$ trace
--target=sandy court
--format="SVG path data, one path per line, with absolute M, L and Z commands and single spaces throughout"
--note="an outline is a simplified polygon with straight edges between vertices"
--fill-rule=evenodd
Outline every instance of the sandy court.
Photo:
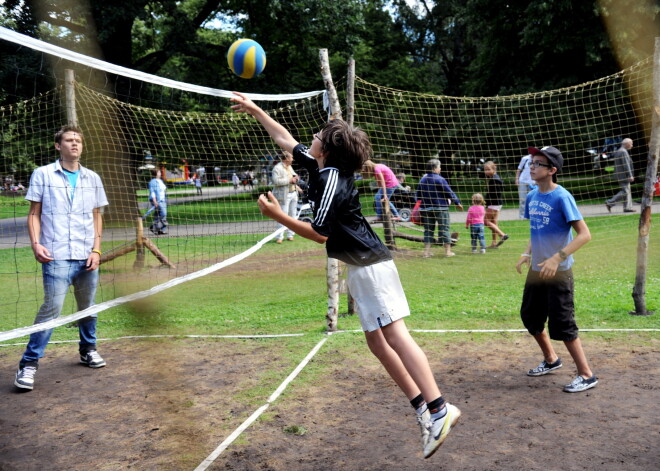
M 427 354 L 446 398 L 463 410 L 462 420 L 439 451 L 427 461 L 422 458 L 418 427 L 409 404 L 368 351 L 360 334 L 351 334 L 350 352 L 341 351 L 332 335 L 310 363 L 268 410 L 216 459 L 208 469 L 255 470 L 600 470 L 656 470 L 660 457 L 660 367 L 660 342 L 655 335 L 616 334 L 610 340 L 583 333 L 584 346 L 601 381 L 596 388 L 581 394 L 564 394 L 560 388 L 573 378 L 576 369 L 564 353 L 564 367 L 553 374 L 531 379 L 523 373 L 541 359 L 530 338 L 522 334 L 493 334 L 476 338 L 472 335 L 414 334 Z M 286 340 L 160 339 L 103 341 L 99 347 L 109 366 L 95 371 L 78 364 L 75 344 L 51 345 L 37 375 L 35 391 L 17 393 L 11 382 L 22 347 L 0 348 L 0 368 L 5 379 L 0 384 L 0 470 L 191 470 L 196 468 L 222 441 L 261 405 L 297 365 L 285 360 Z M 320 339 L 309 334 L 309 342 L 301 341 L 295 351 L 301 361 Z M 267 392 L 254 393 L 265 383 Z

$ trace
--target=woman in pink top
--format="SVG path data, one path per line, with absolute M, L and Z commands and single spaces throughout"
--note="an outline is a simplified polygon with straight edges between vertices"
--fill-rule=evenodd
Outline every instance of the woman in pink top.
M 395 190 L 400 184 L 394 173 L 390 168 L 383 164 L 376 164 L 370 160 L 366 160 L 363 167 L 363 173 L 368 177 L 374 176 L 378 186 L 378 190 L 375 196 L 375 205 L 377 220 L 383 220 L 383 203 L 388 204 L 392 214 L 393 220 L 400 220 L 399 214 L 392 202 L 389 200 Z
M 471 202 L 472 204 L 468 210 L 466 222 L 466 228 L 470 228 L 471 243 L 473 255 L 477 253 L 477 241 L 479 241 L 481 249 L 480 251 L 481 255 L 486 253 L 486 247 L 484 231 L 485 203 L 483 195 L 479 193 L 477 193 L 472 196 Z

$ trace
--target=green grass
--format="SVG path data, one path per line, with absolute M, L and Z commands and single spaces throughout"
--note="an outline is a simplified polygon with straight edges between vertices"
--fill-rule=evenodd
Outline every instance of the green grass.
M 114 308 L 100 314 L 99 331 L 103 337 L 146 334 L 253 334 L 320 333 L 325 330 L 326 295 L 325 288 L 325 254 L 317 244 L 297 238 L 295 242 L 278 246 L 269 243 L 254 257 L 260 257 L 264 263 L 248 263 L 180 285 L 135 303 Z M 411 329 L 520 329 L 519 310 L 524 278 L 515 271 L 516 256 L 526 247 L 526 221 L 507 221 L 507 231 L 517 234 L 503 248 L 483 256 L 470 256 L 469 239 L 462 231 L 462 242 L 455 248 L 459 256 L 449 259 L 424 259 L 419 257 L 419 243 L 396 240 L 403 255 L 397 255 L 397 264 L 413 315 L 405 321 Z M 636 221 L 621 215 L 604 218 L 592 218 L 588 221 L 593 241 L 578 252 L 574 269 L 576 281 L 576 312 L 580 328 L 660 328 L 660 266 L 653 261 L 660 259 L 660 240 L 651 236 L 646 289 L 646 306 L 658 314 L 645 317 L 627 315 L 634 307 L 631 295 L 635 278 L 636 242 Z M 22 322 L 29 324 L 40 302 L 41 286 L 39 270 L 28 248 L 0 251 L 0 263 L 8 267 L 18 262 L 20 276 L 15 273 L 4 274 L 0 279 L 4 302 L 11 308 L 18 302 Z M 246 249 L 260 238 L 248 239 L 243 236 L 214 237 L 158 240 L 159 246 L 175 262 L 197 263 L 201 269 L 211 247 L 221 253 L 237 253 Z M 99 292 L 98 301 L 122 295 L 122 290 L 139 289 L 136 283 L 121 289 L 106 280 Z M 103 269 L 104 278 L 111 279 L 130 269 L 130 263 L 123 262 L 115 268 L 109 265 Z M 339 318 L 339 329 L 360 329 L 359 320 L 354 316 Z M 56 329 L 53 339 L 75 339 L 74 329 Z M 282 263 L 288 257 L 299 260 L 301 251 L 314 253 L 298 263 Z M 16 320 L 10 315 L 2 321 L 3 329 L 15 327 Z M 145 288 L 154 284 L 150 274 L 143 281 Z M 342 296 L 340 312 L 346 312 L 346 299 Z M 416 255 L 406 256 L 414 247 Z

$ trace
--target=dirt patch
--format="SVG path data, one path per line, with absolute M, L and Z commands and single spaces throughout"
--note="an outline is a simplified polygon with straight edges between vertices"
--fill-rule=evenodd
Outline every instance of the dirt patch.
M 314 381 L 304 380 L 305 371 L 269 409 L 214 461 L 208 469 L 253 470 L 514 470 L 656 470 L 659 460 L 660 349 L 658 339 L 640 341 L 619 335 L 615 341 L 582 337 L 594 369 L 600 376 L 600 385 L 582 394 L 563 394 L 560 388 L 576 374 L 569 360 L 561 370 L 541 378 L 528 378 L 523 371 L 539 362 L 538 353 L 528 336 L 513 334 L 488 339 L 426 335 L 416 337 L 424 348 L 446 397 L 464 411 L 461 421 L 438 453 L 428 460 L 422 458 L 418 428 L 411 407 L 367 349 L 361 336 L 353 334 L 357 354 L 343 355 L 331 336 L 311 365 L 324 370 Z M 259 407 L 296 365 L 284 355 L 289 347 L 285 341 L 210 339 L 108 340 L 100 345 L 109 366 L 94 371 L 76 363 L 76 345 L 51 345 L 42 361 L 34 392 L 18 393 L 11 382 L 22 347 L 0 349 L 0 367 L 5 379 L 0 386 L 0 470 L 174 470 L 193 469 Z M 298 347 L 300 361 L 318 340 L 310 336 L 309 347 Z M 266 381 L 268 393 L 254 393 Z

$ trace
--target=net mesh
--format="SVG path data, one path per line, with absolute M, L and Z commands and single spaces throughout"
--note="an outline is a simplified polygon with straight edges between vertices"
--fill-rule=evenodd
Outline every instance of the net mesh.
M 55 161 L 53 134 L 67 119 L 61 68 L 72 67 L 76 70 L 75 92 L 77 120 L 85 135 L 82 164 L 100 174 L 110 203 L 104 214 L 103 263 L 97 302 L 112 300 L 206 268 L 248 250 L 278 227 L 260 215 L 254 199 L 271 187 L 270 177 L 278 150 L 254 118 L 230 112 L 227 98 L 206 96 L 99 71 L 56 59 L 51 67 L 37 71 L 16 65 L 16 76 L 11 89 L 3 89 L 5 105 L 0 108 L 5 187 L 0 199 L 0 283 L 4 291 L 1 302 L 0 332 L 31 324 L 43 297 L 40 265 L 34 260 L 27 235 L 25 220 L 29 204 L 23 197 L 32 168 Z M 414 191 L 429 159 L 439 158 L 443 174 L 467 210 L 473 193 L 486 193 L 485 162 L 493 161 L 504 184 L 504 203 L 498 224 L 512 240 L 501 246 L 500 253 L 518 255 L 528 237 L 529 223 L 518 218 L 519 198 L 515 172 L 528 146 L 556 146 L 566 158 L 558 182 L 572 192 L 585 215 L 609 216 L 603 202 L 619 188 L 613 180 L 612 153 L 626 136 L 636 143 L 631 153 L 638 177 L 632 187 L 635 199 L 640 195 L 647 152 L 646 137 L 650 134 L 652 63 L 647 60 L 607 78 L 563 89 L 531 94 L 500 97 L 446 97 L 393 89 L 355 79 L 355 124 L 366 130 L 372 140 L 375 162 L 388 165 L 401 179 L 402 187 L 392 199 L 403 220 L 395 223 L 396 256 L 400 262 L 422 254 L 421 228 L 408 220 L 415 201 Z M 306 98 L 276 98 L 258 102 L 301 142 L 308 142 L 329 116 L 321 92 Z M 141 221 L 149 205 L 147 188 L 151 168 L 162 168 L 168 187 L 168 235 L 150 233 L 151 217 Z M 465 212 L 451 212 L 451 229 L 460 239 L 454 249 L 459 255 L 470 252 L 469 233 L 465 228 Z M 357 179 L 365 216 L 374 217 L 375 182 L 368 179 Z M 626 227 L 627 243 L 635 239 L 637 218 L 618 215 L 607 223 Z M 55 86 L 49 91 L 31 96 L 21 96 L 51 80 Z M 29 53 L 33 61 L 49 62 L 50 55 Z M 147 239 L 144 246 L 137 245 L 140 224 Z M 322 251 L 310 242 L 299 252 Z M 272 255 L 273 264 L 292 254 Z M 76 311 L 72 298 L 63 313 Z M 345 85 L 341 80 L 337 86 L 343 101 Z M 192 181 L 199 178 L 202 182 L 201 193 Z M 614 239 L 603 241 L 615 245 L 623 241 Z M 382 226 L 375 224 L 376 230 L 383 236 Z

